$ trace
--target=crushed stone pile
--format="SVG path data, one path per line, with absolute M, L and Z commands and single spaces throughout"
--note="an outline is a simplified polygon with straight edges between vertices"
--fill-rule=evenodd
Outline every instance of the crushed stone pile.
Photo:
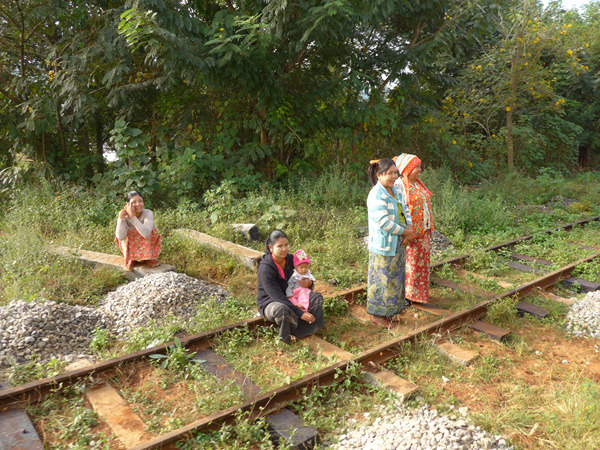
M 113 329 L 116 334 L 121 336 L 139 327 L 146 326 L 152 321 L 159 323 L 169 316 L 188 318 L 196 313 L 198 304 L 211 298 L 218 302 L 226 300 L 230 295 L 229 291 L 220 287 L 188 276 L 184 274 L 171 272 L 148 275 L 120 287 L 106 295 L 100 302 L 99 310 L 110 316 L 113 321 Z
M 427 449 L 507 449 L 511 448 L 502 436 L 491 435 L 480 428 L 470 424 L 465 417 L 467 408 L 459 408 L 462 414 L 445 415 L 427 406 L 414 409 L 409 408 L 398 401 L 392 409 L 380 405 L 378 412 L 381 416 L 356 427 L 356 420 L 350 419 L 348 428 L 339 438 L 339 442 L 331 447 L 337 449 L 385 450 L 408 449 L 414 450 Z M 370 418 L 370 413 L 364 415 Z
M 586 293 L 587 295 L 574 303 L 571 307 L 566 319 L 566 329 L 576 336 L 588 336 L 596 339 L 600 339 L 600 291 Z
M 121 337 L 132 330 L 149 325 L 152 320 L 158 323 L 170 316 L 185 318 L 192 317 L 197 311 L 197 306 L 207 299 L 213 299 L 218 303 L 231 296 L 228 291 L 220 287 L 195 279 L 183 274 L 168 272 L 151 275 L 134 281 L 120 287 L 103 298 L 98 309 L 69 305 L 47 300 L 36 302 L 14 301 L 8 305 L 0 308 L 0 366 L 22 364 L 32 361 L 47 362 L 51 359 L 62 359 L 68 362 L 85 357 L 93 360 L 89 347 L 94 335 L 94 329 L 107 329 Z
M 79 357 L 85 357 L 89 350 L 89 346 L 93 336 L 93 330 L 100 328 L 108 328 L 110 319 L 102 312 L 92 308 L 62 304 L 47 300 L 39 303 L 21 301 L 17 300 L 4 307 L 0 307 L 0 366 L 7 365 L 22 364 L 39 358 L 39 362 L 46 362 L 53 358 L 71 361 Z

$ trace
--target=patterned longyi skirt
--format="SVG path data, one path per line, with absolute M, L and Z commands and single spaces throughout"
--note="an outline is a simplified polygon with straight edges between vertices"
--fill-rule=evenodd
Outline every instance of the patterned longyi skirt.
M 368 278 L 367 307 L 367 313 L 373 315 L 383 317 L 390 317 L 395 315 L 402 311 L 406 306 L 405 295 L 405 255 L 406 253 L 404 245 L 398 245 L 396 255 L 394 256 L 384 256 L 371 252 L 369 255 Z

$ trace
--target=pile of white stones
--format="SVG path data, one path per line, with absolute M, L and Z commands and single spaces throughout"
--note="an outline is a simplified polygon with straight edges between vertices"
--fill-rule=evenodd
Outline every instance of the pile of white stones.
M 0 308 L 0 366 L 26 363 L 32 361 L 46 362 L 52 359 L 63 359 L 70 362 L 77 358 L 91 357 L 89 347 L 96 329 L 106 329 L 123 338 L 127 332 L 148 325 L 152 322 L 160 324 L 171 316 L 186 319 L 196 314 L 199 305 L 210 299 L 220 302 L 229 297 L 229 292 L 222 288 L 190 277 L 184 274 L 168 272 L 151 275 L 134 281 L 120 287 L 103 298 L 98 309 L 64 304 L 47 300 L 36 302 L 13 301 L 8 305 Z
M 63 358 L 70 362 L 78 357 L 83 357 L 88 352 L 94 329 L 109 327 L 110 320 L 104 313 L 91 308 L 61 304 L 48 300 L 38 303 L 34 302 L 14 301 L 7 306 L 0 307 L 0 366 L 26 363 L 37 359 L 41 362 L 45 362 L 53 358 Z
M 491 435 L 480 428 L 470 424 L 466 418 L 467 408 L 459 408 L 460 414 L 444 415 L 426 406 L 414 409 L 408 408 L 398 401 L 392 408 L 380 406 L 376 413 L 379 417 L 373 418 L 372 414 L 366 412 L 367 421 L 358 427 L 354 419 L 349 419 L 348 428 L 339 438 L 339 442 L 331 447 L 338 449 L 352 449 L 375 450 L 409 449 L 413 450 L 426 449 L 507 449 L 511 448 L 503 437 Z
M 100 310 L 108 314 L 113 319 L 113 329 L 117 335 L 121 336 L 137 328 L 149 325 L 151 321 L 159 323 L 170 316 L 175 316 L 181 318 L 189 318 L 197 312 L 198 305 L 205 300 L 212 298 L 219 302 L 228 298 L 230 293 L 221 287 L 201 281 L 180 273 L 168 272 L 150 275 L 121 286 L 103 298 L 100 303 Z
M 587 295 L 573 304 L 566 318 L 566 326 L 567 330 L 577 336 L 589 336 L 598 339 L 600 338 L 600 291 L 586 293 Z

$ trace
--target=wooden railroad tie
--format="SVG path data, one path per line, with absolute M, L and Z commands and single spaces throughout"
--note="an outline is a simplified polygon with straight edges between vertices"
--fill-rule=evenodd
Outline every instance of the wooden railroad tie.
M 583 292 L 592 292 L 600 289 L 600 283 L 593 282 L 576 277 L 569 277 L 562 280 L 562 282 L 572 287 L 576 285 L 580 286 Z M 553 266 L 552 262 L 547 260 L 514 253 L 512 253 L 510 258 L 516 261 L 523 261 L 532 262 L 546 266 Z M 507 265 L 517 270 L 539 274 L 544 274 L 548 272 L 546 271 L 515 262 L 510 261 Z
M 417 385 L 396 375 L 387 369 L 374 366 L 375 372 L 365 371 L 363 374 L 364 381 L 368 384 L 385 389 L 398 395 L 403 402 L 419 390 Z M 340 348 L 313 335 L 302 340 L 313 350 L 328 359 L 336 359 L 341 361 L 355 359 L 355 355 Z
M 269 415 L 266 420 L 272 441 L 276 444 L 286 442 L 290 442 L 293 448 L 310 449 L 320 442 L 320 437 L 318 431 L 311 427 L 305 425 L 298 416 L 288 409 L 284 409 L 276 413 Z M 230 380 L 241 389 L 248 398 L 258 397 L 263 391 L 245 375 L 237 371 L 223 358 L 209 348 L 196 353 L 191 360 L 200 365 L 203 369 L 212 374 L 219 379 Z
M 503 341 L 510 333 L 510 331 L 497 326 L 480 321 L 477 321 L 470 326 L 474 330 L 485 334 L 491 338 L 498 341 Z
M 0 449 L 21 450 L 44 450 L 44 446 L 32 423 L 30 418 L 24 408 L 10 409 L 0 412 Z M 7 383 L 0 383 L 0 389 L 6 389 L 11 386 Z
M 440 278 L 436 276 L 431 276 L 430 281 L 440 286 L 445 287 L 457 291 L 468 293 L 477 296 L 482 297 L 485 299 L 490 299 L 496 296 L 496 294 L 491 292 L 480 289 L 476 287 L 464 284 L 458 283 Z

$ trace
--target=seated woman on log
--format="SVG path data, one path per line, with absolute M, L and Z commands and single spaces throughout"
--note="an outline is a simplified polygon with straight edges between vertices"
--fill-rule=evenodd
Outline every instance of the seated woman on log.
M 144 208 L 144 203 L 140 193 L 133 191 L 127 194 L 126 198 L 127 202 L 124 208 L 119 212 L 116 229 L 116 236 L 115 241 L 123 254 L 125 259 L 125 263 L 124 267 L 126 271 L 131 271 L 136 262 L 144 262 L 150 267 L 155 267 L 159 265 L 158 258 L 161 251 L 161 237 L 154 226 L 154 217 L 152 211 Z
M 309 296 L 309 305 L 307 310 L 300 309 L 287 298 L 286 293 L 288 282 L 294 271 L 293 262 L 293 257 L 289 250 L 289 239 L 283 231 L 275 230 L 270 235 L 266 242 L 265 253 L 262 258 L 258 270 L 257 295 L 258 312 L 267 320 L 274 322 L 280 327 L 279 338 L 284 342 L 288 344 L 295 340 L 313 334 L 324 326 L 323 313 L 323 298 L 321 294 L 313 291 Z M 314 284 L 312 280 L 306 279 L 299 282 L 301 287 L 312 288 Z

